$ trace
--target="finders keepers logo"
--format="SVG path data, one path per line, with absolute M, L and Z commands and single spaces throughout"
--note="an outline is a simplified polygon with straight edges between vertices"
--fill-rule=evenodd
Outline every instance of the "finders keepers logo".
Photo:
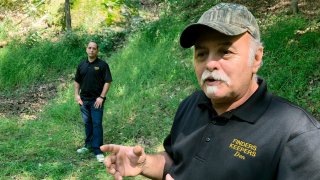
M 257 146 L 238 139 L 232 139 L 234 140 L 230 143 L 229 148 L 236 151 L 234 155 L 234 157 L 236 157 L 240 159 L 245 160 L 247 156 L 255 157 L 256 155 L 257 150 Z

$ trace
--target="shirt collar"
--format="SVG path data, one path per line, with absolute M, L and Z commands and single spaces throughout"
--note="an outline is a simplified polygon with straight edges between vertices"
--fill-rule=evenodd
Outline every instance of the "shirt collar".
M 87 58 L 86 62 L 89 64 L 93 64 L 97 62 L 98 60 L 99 62 L 99 58 L 97 57 L 94 61 L 90 62 Z
M 246 121 L 252 123 L 256 122 L 263 113 L 264 113 L 267 108 L 269 104 L 271 99 L 271 95 L 267 93 L 267 86 L 266 82 L 262 79 L 258 77 L 258 82 L 259 86 L 258 88 L 247 101 L 235 109 L 232 110 L 224 113 L 220 116 L 227 118 L 225 119 L 229 119 L 234 116 L 235 116 L 244 121 Z M 207 97 L 203 91 L 201 91 L 202 93 L 201 97 L 199 98 L 198 105 L 201 109 L 205 108 L 210 110 L 211 111 L 216 115 L 216 111 L 212 108 L 212 104 L 210 99 Z

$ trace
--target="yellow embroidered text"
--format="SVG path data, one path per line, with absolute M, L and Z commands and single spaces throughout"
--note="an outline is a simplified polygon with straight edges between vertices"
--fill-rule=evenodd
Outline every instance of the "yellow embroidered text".
M 235 152 L 234 156 L 239 158 L 243 160 L 247 159 L 246 158 L 245 155 L 250 155 L 248 156 L 254 157 L 256 156 L 257 146 L 246 142 L 238 139 L 233 139 L 232 143 L 230 143 L 229 148 L 230 148 L 236 151 L 236 154 Z

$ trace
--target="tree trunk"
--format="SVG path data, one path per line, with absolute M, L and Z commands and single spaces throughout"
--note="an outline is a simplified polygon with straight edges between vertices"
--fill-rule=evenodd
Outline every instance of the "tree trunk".
M 299 11 L 298 4 L 298 0 L 291 0 L 291 6 L 293 13 L 293 14 L 297 14 Z
M 72 27 L 71 26 L 71 19 L 70 6 L 70 2 L 69 0 L 65 0 L 65 11 L 66 25 L 67 31 L 71 31 Z

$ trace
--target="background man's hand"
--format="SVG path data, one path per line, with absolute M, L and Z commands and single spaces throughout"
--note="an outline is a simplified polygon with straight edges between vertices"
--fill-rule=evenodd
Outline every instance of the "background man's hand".
M 112 153 L 112 154 L 106 157 L 104 163 L 106 167 L 107 172 L 114 176 L 115 180 L 120 180 L 125 176 L 135 176 L 141 174 L 141 173 L 146 162 L 146 155 L 143 148 L 140 146 L 131 147 L 110 144 L 108 145 L 104 145 L 99 148 L 104 152 L 108 152 Z
M 99 97 L 98 97 L 95 102 L 94 107 L 97 108 L 101 108 L 103 104 L 104 99 L 103 99 Z
M 81 99 L 79 95 L 76 96 L 76 101 L 78 104 L 83 105 L 83 101 Z

